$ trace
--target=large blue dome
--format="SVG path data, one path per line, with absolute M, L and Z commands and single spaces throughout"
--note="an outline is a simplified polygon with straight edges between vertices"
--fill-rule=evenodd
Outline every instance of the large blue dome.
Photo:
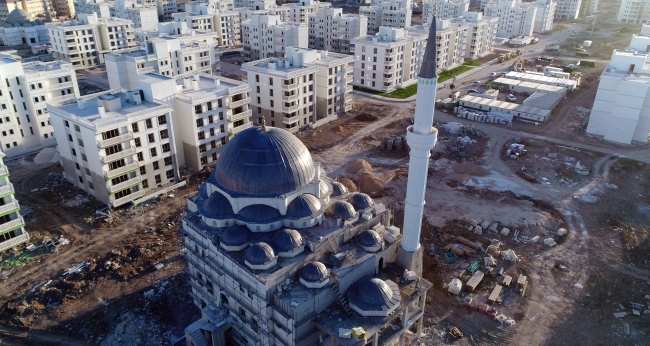
M 287 131 L 282 129 L 270 127 L 263 131 L 261 127 L 254 127 L 245 130 L 234 136 L 224 148 L 217 162 L 214 174 L 215 180 L 224 188 L 233 192 L 253 196 L 276 196 L 297 190 L 307 185 L 315 176 L 315 171 L 311 155 L 303 143 L 296 137 Z

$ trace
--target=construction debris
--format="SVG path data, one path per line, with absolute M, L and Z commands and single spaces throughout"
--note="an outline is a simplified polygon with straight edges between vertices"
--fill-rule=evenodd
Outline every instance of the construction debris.
M 549 245 L 547 246 L 552 247 L 556 245 L 557 245 L 557 244 L 553 238 L 548 238 L 544 239 L 544 244 Z
M 515 262 L 515 263 L 519 260 L 515 253 L 512 249 L 510 249 L 503 251 L 501 254 L 503 259 L 508 261 Z
M 558 228 L 557 235 L 559 236 L 563 236 L 569 232 L 564 228 L 560 228 L 559 230 Z

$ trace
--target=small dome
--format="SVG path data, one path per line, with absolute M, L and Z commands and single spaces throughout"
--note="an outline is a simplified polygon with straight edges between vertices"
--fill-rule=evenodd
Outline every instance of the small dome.
M 338 182 L 333 182 L 331 183 L 333 188 L 332 196 L 335 197 L 341 196 L 347 194 L 348 192 L 347 188 L 342 184 Z
M 366 230 L 361 232 L 357 235 L 356 240 L 357 244 L 363 247 L 368 247 L 368 248 L 377 246 L 382 243 L 382 238 L 378 233 L 373 230 Z
M 32 17 L 30 13 L 24 10 L 16 8 L 9 13 L 6 20 L 7 23 L 17 23 L 28 22 L 30 21 Z
M 208 217 L 221 218 L 225 218 L 232 217 L 234 213 L 231 205 L 229 201 L 225 196 L 220 193 L 215 191 L 210 196 L 203 204 L 203 210 L 201 210 L 201 213 Z
M 353 284 L 348 291 L 348 296 L 350 303 L 365 311 L 384 311 L 389 310 L 399 304 L 400 299 L 399 295 L 399 291 L 395 292 L 386 282 L 378 278 L 371 278 L 367 277 L 361 279 Z
M 322 180 L 319 186 L 321 197 L 322 197 L 328 193 L 329 189 L 328 185 L 323 181 Z
M 294 199 L 288 206 L 286 216 L 287 218 L 296 219 L 315 216 L 321 208 L 321 204 L 319 200 L 314 195 L 310 194 L 303 194 Z
M 277 252 L 289 252 L 294 250 L 302 246 L 303 240 L 301 235 L 298 231 L 291 229 L 281 229 L 275 233 L 272 239 L 272 243 L 274 248 Z
M 367 195 L 362 193 L 356 193 L 350 197 L 349 202 L 353 205 L 356 210 L 363 210 L 371 207 L 374 205 L 374 201 Z
M 330 204 L 326 210 L 326 215 L 330 217 L 337 218 L 339 217 L 344 219 L 348 219 L 353 218 L 356 214 L 354 207 L 350 203 L 343 201 L 335 201 L 334 203 Z
M 238 215 L 242 221 L 250 222 L 255 223 L 268 223 L 276 221 L 282 219 L 281 213 L 276 209 L 270 206 L 266 205 L 259 204 L 257 205 L 251 205 L 244 208 L 239 211 Z
M 272 247 L 266 243 L 260 242 L 252 245 L 245 251 L 244 258 L 246 261 L 253 265 L 263 265 L 268 263 L 276 259 L 276 256 Z
M 300 277 L 304 280 L 310 282 L 318 282 L 322 281 L 328 277 L 328 272 L 326 267 L 323 263 L 316 261 L 306 264 L 300 271 Z
M 249 242 L 250 232 L 245 226 L 240 225 L 236 225 L 229 228 L 224 231 L 219 238 L 220 242 L 227 246 L 241 246 Z
M 213 174 L 217 182 L 226 189 L 236 193 L 251 196 L 277 196 L 298 190 L 309 184 L 316 174 L 312 158 L 306 146 L 294 135 L 283 129 L 271 127 L 264 130 L 260 127 L 252 127 L 239 133 L 230 140 L 221 153 Z

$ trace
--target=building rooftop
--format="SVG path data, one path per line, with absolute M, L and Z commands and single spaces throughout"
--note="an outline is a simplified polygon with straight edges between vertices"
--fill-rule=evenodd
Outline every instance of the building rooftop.
M 493 107 L 516 112 L 523 112 L 531 114 L 545 117 L 550 114 L 550 109 L 544 109 L 508 102 L 485 98 L 476 96 L 466 95 L 459 100 L 478 104 L 484 106 Z
M 21 64 L 25 73 L 25 74 L 38 73 L 60 70 L 64 69 L 69 70 L 67 69 L 72 69 L 72 64 L 68 62 L 64 61 L 54 61 L 48 62 L 36 61 L 25 63 Z
M 531 73 L 510 71 L 506 74 L 506 78 L 517 79 L 517 78 L 524 79 L 533 80 L 545 83 L 551 83 L 567 85 L 574 85 L 578 82 L 570 79 L 566 79 L 546 76 L 542 74 L 535 74 Z
M 197 83 L 185 83 L 182 78 L 177 79 L 177 85 L 182 88 L 180 93 L 176 97 L 180 100 L 186 101 L 191 103 L 195 103 L 205 99 L 212 99 L 216 96 L 224 96 L 233 93 L 243 92 L 250 89 L 248 83 L 231 79 L 229 78 L 204 74 L 200 74 L 193 77 L 186 77 L 189 79 L 195 78 Z M 144 76 L 146 78 L 170 78 L 151 73 L 150 73 Z

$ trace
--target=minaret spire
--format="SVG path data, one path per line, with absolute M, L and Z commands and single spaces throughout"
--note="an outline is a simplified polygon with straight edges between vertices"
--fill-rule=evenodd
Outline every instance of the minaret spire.
M 438 78 L 436 69 L 437 65 L 436 57 L 437 53 L 436 34 L 436 10 L 434 10 L 424 57 L 419 71 L 414 124 L 407 128 L 407 143 L 410 149 L 409 166 L 404 216 L 403 237 L 397 253 L 397 263 L 402 267 L 416 272 L 419 277 L 422 272 L 422 249 L 419 242 L 422 222 L 430 152 L 436 144 L 438 131 L 433 126 L 434 110 Z

